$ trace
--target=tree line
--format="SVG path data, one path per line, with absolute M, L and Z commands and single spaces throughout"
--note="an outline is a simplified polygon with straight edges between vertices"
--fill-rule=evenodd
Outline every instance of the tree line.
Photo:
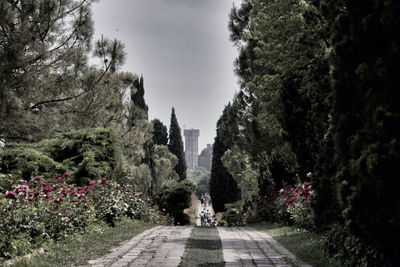
M 225 108 L 217 124 L 217 134 L 214 144 L 213 162 L 210 186 L 215 211 L 223 211 L 226 204 L 240 200 L 243 206 L 254 205 L 255 201 L 288 184 L 292 184 L 312 171 L 313 199 L 311 205 L 315 229 L 329 233 L 328 247 L 332 255 L 338 255 L 346 265 L 391 266 L 399 262 L 400 212 L 400 202 L 397 197 L 400 152 L 399 147 L 399 103 L 400 74 L 397 66 L 399 59 L 398 17 L 400 5 L 397 1 L 297 0 L 269 1 L 257 0 L 244 0 L 240 6 L 232 8 L 229 25 L 231 40 L 240 52 L 234 64 L 241 89 Z

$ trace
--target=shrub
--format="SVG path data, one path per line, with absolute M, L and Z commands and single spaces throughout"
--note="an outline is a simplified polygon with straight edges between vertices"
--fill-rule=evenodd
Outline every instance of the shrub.
M 40 247 L 45 242 L 49 240 L 57 240 L 73 232 L 82 231 L 89 225 L 101 221 L 111 225 L 125 217 L 140 219 L 157 223 L 170 223 L 171 221 L 169 217 L 159 212 L 157 207 L 152 206 L 151 201 L 141 199 L 139 195 L 129 189 L 103 178 L 94 181 L 90 181 L 88 185 L 81 187 L 69 183 L 72 178 L 66 172 L 62 175 L 57 175 L 52 178 L 58 183 L 50 183 L 40 176 L 35 177 L 28 181 L 23 181 L 12 190 L 0 192 L 0 257 L 10 257 L 26 253 L 33 249 Z
M 118 171 L 120 163 L 120 155 L 118 139 L 112 129 L 98 128 L 93 129 L 83 129 L 71 132 L 59 134 L 53 139 L 47 139 L 35 144 L 15 144 L 0 152 L 0 167 L 3 173 L 9 173 L 14 174 L 21 173 L 22 177 L 27 180 L 40 174 L 49 179 L 55 173 L 62 173 L 67 172 L 71 173 L 73 183 L 81 186 L 86 184 L 91 180 L 97 179 L 99 177 L 115 178 L 114 174 Z
M 36 149 L 22 146 L 18 146 L 13 148 L 7 149 L 0 152 L 0 167 L 3 172 L 15 175 L 19 174 L 24 180 L 28 180 L 32 177 L 38 176 L 40 174 L 46 177 L 51 177 L 55 173 L 63 173 L 67 171 L 67 168 L 61 163 L 55 161 L 47 155 L 40 151 Z M 2 188 L 6 190 L 11 188 Z
M 191 195 L 195 188 L 195 185 L 189 180 L 184 180 L 179 182 L 173 181 L 163 186 L 158 193 L 154 196 L 155 203 L 159 206 L 161 210 L 171 215 L 174 219 L 174 224 L 178 224 L 182 225 L 190 223 L 190 219 L 188 215 L 184 213 L 184 209 L 190 207 L 191 201 Z
M 276 206 L 280 208 L 286 206 L 286 211 L 290 214 L 290 218 L 296 226 L 303 228 L 309 229 L 313 227 L 313 222 L 311 210 L 310 206 L 310 202 L 313 195 L 312 187 L 310 182 L 300 183 L 300 182 L 293 187 L 279 190 L 279 197 L 277 197 L 276 202 L 277 202 Z
M 327 233 L 325 245 L 325 252 L 331 257 L 339 260 L 342 266 L 392 266 L 383 261 L 383 254 L 378 251 L 377 249 L 365 244 L 358 238 L 349 234 L 342 225 L 337 225 L 332 226 L 331 230 Z

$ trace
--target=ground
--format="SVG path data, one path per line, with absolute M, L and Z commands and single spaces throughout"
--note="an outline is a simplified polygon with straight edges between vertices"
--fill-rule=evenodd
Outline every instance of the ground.
M 209 227 L 189 226 L 157 226 L 146 231 L 112 250 L 109 254 L 97 259 L 89 261 L 90 266 L 168 266 L 229 266 L 233 267 L 244 266 L 311 266 L 302 262 L 267 234 L 248 227 L 233 227 L 229 228 L 223 227 L 213 228 Z M 199 257 L 192 254 L 200 254 L 203 256 Z

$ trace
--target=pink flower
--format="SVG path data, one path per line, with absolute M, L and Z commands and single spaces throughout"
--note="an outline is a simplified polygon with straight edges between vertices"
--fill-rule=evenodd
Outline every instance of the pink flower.
M 2 203 L 4 202 L 0 201 L 0 205 L 4 204 Z
M 45 209 L 45 212 L 47 213 L 51 213 L 53 212 L 49 209 Z
M 42 177 L 41 176 L 37 176 L 33 179 L 36 181 L 41 181 L 42 179 Z
M 310 171 L 308 174 L 307 172 L 307 177 L 310 178 L 312 173 Z
M 102 180 L 98 180 L 97 182 L 98 184 L 102 184 Z
M 37 165 L 38 165 L 38 162 L 36 161 L 32 164 Z
M 20 170 L 18 170 L 18 174 L 22 174 L 22 171 Z
M 311 182 L 308 182 L 304 183 L 304 186 L 307 186 L 311 184 Z
M 87 199 L 82 199 L 82 202 L 87 203 Z
M 284 193 L 284 189 L 283 188 L 279 190 L 279 193 L 282 194 Z
M 33 197 L 30 197 L 27 199 L 31 202 L 35 200 L 36 199 L 32 196 Z
M 110 183 L 109 179 L 108 181 L 107 179 L 105 182 L 106 185 L 109 185 Z
M 75 199 L 70 200 L 73 202 L 77 202 L 79 200 Z
M 95 181 L 90 181 L 89 184 L 89 186 L 93 186 L 97 184 L 96 183 Z

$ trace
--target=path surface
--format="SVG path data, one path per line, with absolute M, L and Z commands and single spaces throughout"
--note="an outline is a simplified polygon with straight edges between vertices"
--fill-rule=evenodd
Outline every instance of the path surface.
M 193 228 L 192 226 L 157 226 L 146 231 L 134 237 L 113 250 L 108 254 L 100 258 L 89 261 L 90 265 L 95 267 L 106 266 L 120 267 L 121 266 L 128 266 L 175 267 L 179 265 L 184 252 L 185 246 Z M 233 267 L 246 266 L 244 267 L 257 266 L 261 267 L 268 266 L 291 266 L 312 267 L 302 262 L 268 235 L 249 227 L 233 227 L 229 228 L 221 227 L 217 227 L 222 246 L 223 257 L 226 267 Z
M 249 227 L 231 227 L 233 228 L 218 227 L 220 238 L 222 243 L 223 253 L 223 257 L 227 267 L 250 266 L 294 266 L 311 267 L 311 265 L 306 264 L 297 259 L 294 255 L 284 248 L 271 237 L 265 233 L 256 230 Z
M 170 267 L 179 265 L 182 256 L 184 252 L 185 245 L 193 227 L 189 226 L 157 226 L 146 231 L 136 236 L 99 259 L 89 261 L 90 265 L 95 267 L 110 266 L 114 267 L 127 266 L 147 266 L 156 267 L 163 266 Z

